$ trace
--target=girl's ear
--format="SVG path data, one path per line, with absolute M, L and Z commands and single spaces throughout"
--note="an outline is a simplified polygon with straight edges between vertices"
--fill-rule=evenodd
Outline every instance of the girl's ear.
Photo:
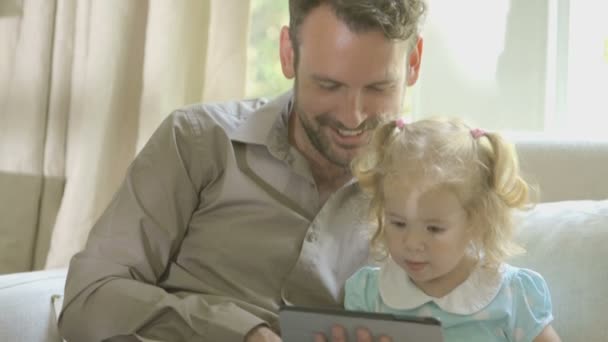
M 284 75 L 287 79 L 291 79 L 295 76 L 294 55 L 294 51 L 291 39 L 289 33 L 289 27 L 283 26 L 281 30 L 280 37 L 280 58 L 282 71 Z

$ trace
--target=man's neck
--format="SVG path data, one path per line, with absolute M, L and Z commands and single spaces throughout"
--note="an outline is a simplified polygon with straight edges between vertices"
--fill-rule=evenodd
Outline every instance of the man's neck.
M 352 177 L 351 173 L 348 169 L 336 167 L 334 164 L 328 163 L 331 165 L 323 165 L 324 163 L 318 163 L 313 160 L 309 159 L 312 174 L 316 184 L 321 203 L 323 203 L 335 192 L 347 183 Z
M 303 128 L 295 116 L 296 114 L 292 113 L 289 120 L 289 143 L 293 146 L 305 157 L 309 164 L 319 195 L 321 203 L 324 203 L 330 195 L 346 184 L 353 177 L 349 168 L 339 166 L 331 162 L 314 147 L 306 135 Z M 301 126 L 296 129 L 296 124 Z

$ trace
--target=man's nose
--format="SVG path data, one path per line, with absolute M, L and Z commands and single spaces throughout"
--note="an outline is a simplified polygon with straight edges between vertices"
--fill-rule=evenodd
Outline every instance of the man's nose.
M 345 101 L 344 110 L 343 116 L 340 121 L 349 129 L 356 129 L 365 121 L 366 117 L 363 107 L 363 101 L 361 92 L 355 90 L 347 92 Z

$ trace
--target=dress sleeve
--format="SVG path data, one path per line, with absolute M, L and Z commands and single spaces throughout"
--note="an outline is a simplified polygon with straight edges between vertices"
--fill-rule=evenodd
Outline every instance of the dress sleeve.
M 363 267 L 347 280 L 345 287 L 345 298 L 344 303 L 345 309 L 355 311 L 364 311 L 371 312 L 375 311 L 378 291 L 377 286 L 377 270 L 370 267 Z
M 187 231 L 189 220 L 201 201 L 199 194 L 221 171 L 221 163 L 216 155 L 223 151 L 209 145 L 213 141 L 200 141 L 213 133 L 213 128 L 205 128 L 202 123 L 197 125 L 197 119 L 184 112 L 176 112 L 164 121 L 131 165 L 124 181 L 111 203 L 90 233 L 85 249 L 72 259 L 66 282 L 64 306 L 59 321 L 59 328 L 63 337 L 68 341 L 134 340 L 135 335 L 148 340 L 183 342 L 190 341 L 241 341 L 249 329 L 264 322 L 258 317 L 242 308 L 229 298 L 197 293 L 178 296 L 157 286 L 169 262 L 178 251 Z
M 510 287 L 513 303 L 513 308 L 511 325 L 510 329 L 512 341 L 533 341 L 543 330 L 548 325 L 553 321 L 552 306 L 550 292 L 546 283 L 540 274 L 530 270 L 524 269 L 520 269 L 513 277 L 511 281 Z

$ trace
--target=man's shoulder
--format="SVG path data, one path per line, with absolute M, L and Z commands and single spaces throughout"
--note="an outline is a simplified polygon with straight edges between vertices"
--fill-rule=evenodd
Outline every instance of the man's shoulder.
M 216 102 L 200 103 L 188 105 L 176 110 L 172 115 L 183 118 L 192 124 L 199 126 L 204 129 L 219 126 L 228 131 L 231 131 L 237 128 L 244 122 L 254 113 L 269 102 L 267 98 L 256 98 L 252 99 L 248 99 L 220 102 Z
M 173 112 L 170 120 L 174 130 L 187 130 L 189 135 L 199 137 L 204 136 L 206 140 L 219 138 L 253 144 L 265 144 L 270 133 L 281 134 L 286 130 L 286 126 L 276 126 L 279 119 L 283 118 L 283 114 L 287 114 L 292 100 L 292 92 L 287 92 L 269 101 L 265 98 L 258 98 L 234 101 L 201 103 L 186 106 Z M 272 130 L 276 127 L 280 131 Z

